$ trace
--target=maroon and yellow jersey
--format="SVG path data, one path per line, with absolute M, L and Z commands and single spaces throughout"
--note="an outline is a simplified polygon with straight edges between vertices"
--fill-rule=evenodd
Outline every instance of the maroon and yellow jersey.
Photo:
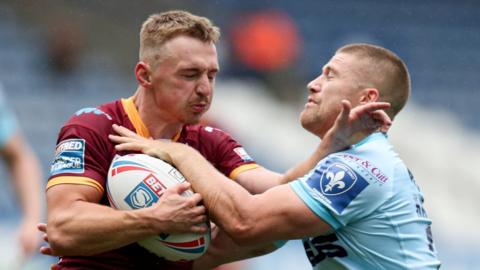
M 53 186 L 61 184 L 74 184 L 91 186 L 103 194 L 100 204 L 109 205 L 105 189 L 107 174 L 111 163 L 115 156 L 128 154 L 128 152 L 117 152 L 112 142 L 108 139 L 108 135 L 113 133 L 112 124 L 121 125 L 144 137 L 150 138 L 149 132 L 141 120 L 132 98 L 107 103 L 95 108 L 85 108 L 75 113 L 60 130 L 54 160 L 52 164 L 47 189 Z M 241 172 L 259 167 L 245 151 L 242 146 L 228 134 L 218 129 L 207 126 L 197 125 L 185 125 L 182 129 L 172 140 L 187 144 L 196 149 L 214 166 L 221 172 L 233 179 Z M 132 244 L 122 248 L 93 256 L 63 256 L 58 264 L 65 269 L 176 269 L 190 269 L 190 263 L 173 263 L 162 259 L 150 253 L 136 244 Z

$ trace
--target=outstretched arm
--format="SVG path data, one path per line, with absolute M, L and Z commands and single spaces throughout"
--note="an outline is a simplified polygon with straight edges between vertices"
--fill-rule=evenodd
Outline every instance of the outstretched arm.
M 6 143 L 1 152 L 5 160 L 11 174 L 11 178 L 22 209 L 22 222 L 19 228 L 19 239 L 24 255 L 27 256 L 33 254 L 40 240 L 35 227 L 36 223 L 40 221 L 41 210 L 40 208 L 41 172 L 38 160 L 20 133 L 16 133 Z
M 276 245 L 272 243 L 253 246 L 241 246 L 234 242 L 232 238 L 217 226 L 212 226 L 212 240 L 206 253 L 194 262 L 194 270 L 210 270 L 220 265 L 245 259 L 265 255 L 277 249 Z
M 356 143 L 376 130 L 380 130 L 386 132 L 389 128 L 391 124 L 391 120 L 383 110 L 389 108 L 390 104 L 386 102 L 372 102 L 360 105 L 352 109 L 350 102 L 346 100 L 342 100 L 342 109 L 336 119 L 334 125 L 330 128 L 313 154 L 308 158 L 286 172 L 281 179 L 281 184 L 294 180 L 308 173 L 318 162 L 329 154 L 343 150 Z
M 229 180 L 218 171 L 195 150 L 183 144 L 160 141 L 147 140 L 140 138 L 126 129 L 115 125 L 114 130 L 121 135 L 132 137 L 109 136 L 112 140 L 120 144 L 115 147 L 120 151 L 127 150 L 141 151 L 147 154 L 158 157 L 175 165 L 184 175 L 197 193 L 202 194 L 204 203 L 212 220 L 224 230 L 234 241 L 243 245 L 256 245 L 282 239 L 292 239 L 322 234 L 330 230 L 330 226 L 313 213 L 294 192 L 289 185 L 281 185 L 270 189 L 260 195 L 252 195 L 240 186 Z
M 306 159 L 302 161 L 282 175 L 262 167 L 255 169 L 246 171 L 238 175 L 236 181 L 245 188 L 254 194 L 261 193 L 270 188 L 277 185 L 287 183 L 300 177 L 308 173 L 318 162 L 329 154 L 342 150 L 360 141 L 360 140 L 374 131 L 379 130 L 386 132 L 391 124 L 391 120 L 383 110 L 389 108 L 391 104 L 384 102 L 372 102 L 360 105 L 352 109 L 349 101 L 345 100 L 342 103 L 342 110 L 339 114 L 333 126 L 326 134 L 313 153 Z

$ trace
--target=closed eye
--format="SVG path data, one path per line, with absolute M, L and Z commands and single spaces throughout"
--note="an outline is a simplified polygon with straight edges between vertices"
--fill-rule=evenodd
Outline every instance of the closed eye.
M 194 72 L 196 73 L 184 73 L 180 75 L 185 78 L 190 80 L 195 79 L 199 76 L 198 73 Z
M 324 73 L 326 78 L 329 79 L 331 79 L 335 77 L 335 74 L 330 67 L 328 67 L 326 68 Z
M 215 80 L 217 74 L 216 70 L 215 72 L 212 72 L 208 74 L 208 79 L 211 81 Z

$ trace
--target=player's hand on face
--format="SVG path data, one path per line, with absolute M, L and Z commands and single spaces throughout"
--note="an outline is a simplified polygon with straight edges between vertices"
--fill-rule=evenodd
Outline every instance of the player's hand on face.
M 352 109 L 349 101 L 343 99 L 342 104 L 342 110 L 339 114 L 333 126 L 326 134 L 325 138 L 330 139 L 332 143 L 332 147 L 337 151 L 345 148 L 356 143 L 373 132 L 378 130 L 384 132 L 388 131 L 391 125 L 391 120 L 387 114 L 382 110 L 389 108 L 390 104 L 386 102 L 372 102 L 360 105 Z
M 112 124 L 113 129 L 118 135 L 109 134 L 109 139 L 117 144 L 115 147 L 117 151 L 138 151 L 161 159 L 169 163 L 172 163 L 172 159 L 166 150 L 169 143 L 165 141 L 159 140 L 147 139 L 138 135 L 130 130 L 124 127 L 114 124 Z
M 185 182 L 174 186 L 167 189 L 157 203 L 152 206 L 149 210 L 152 211 L 152 217 L 154 217 L 156 228 L 160 234 L 161 232 L 174 233 L 185 233 L 189 232 L 196 233 L 206 233 L 208 229 L 206 222 L 207 221 L 206 210 L 203 205 L 199 205 L 202 199 L 201 195 L 197 193 L 189 197 L 180 196 L 182 193 L 190 188 L 190 183 Z

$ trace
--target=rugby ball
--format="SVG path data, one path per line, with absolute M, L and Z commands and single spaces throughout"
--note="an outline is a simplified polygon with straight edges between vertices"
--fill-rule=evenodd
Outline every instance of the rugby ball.
M 148 207 L 156 203 L 163 194 L 167 188 L 185 181 L 183 175 L 175 168 L 169 164 L 159 159 L 143 154 L 128 154 L 130 155 L 120 156 L 113 160 L 109 170 L 106 185 L 108 198 L 112 207 L 122 210 L 133 210 Z M 195 234 L 191 233 L 183 234 L 161 234 L 138 241 L 139 245 L 151 252 L 170 261 L 193 260 L 204 254 L 208 247 L 210 242 L 210 230 L 204 234 Z M 194 194 L 190 189 L 181 194 L 188 197 Z

